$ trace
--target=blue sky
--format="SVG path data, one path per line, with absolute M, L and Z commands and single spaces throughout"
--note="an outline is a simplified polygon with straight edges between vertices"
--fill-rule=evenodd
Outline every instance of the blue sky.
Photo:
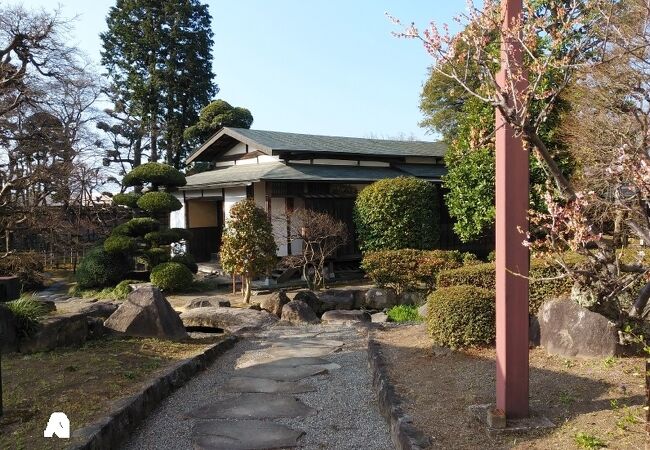
M 320 134 L 388 137 L 402 134 L 422 139 L 436 139 L 418 126 L 421 116 L 418 107 L 420 91 L 431 61 L 419 42 L 394 38 L 390 33 L 396 28 L 384 15 L 386 10 L 406 23 L 414 21 L 422 27 L 432 20 L 450 23 L 453 16 L 464 10 L 465 1 L 331 0 L 327 1 L 283 0 L 245 0 L 231 1 L 209 0 L 215 36 L 213 67 L 220 90 L 218 96 L 234 105 L 250 108 L 255 120 L 252 128 Z M 75 41 L 92 60 L 99 62 L 100 42 L 98 34 L 106 29 L 105 16 L 115 0 L 61 0 L 60 4 L 65 17 L 77 16 L 74 32 Z M 24 0 L 23 4 L 28 7 L 52 9 L 58 4 L 53 0 Z

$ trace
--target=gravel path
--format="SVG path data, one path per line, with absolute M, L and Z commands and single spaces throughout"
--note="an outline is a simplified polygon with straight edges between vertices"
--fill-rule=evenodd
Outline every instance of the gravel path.
M 345 450 L 350 449 L 387 450 L 393 448 L 385 422 L 378 412 L 367 368 L 367 359 L 365 338 L 356 328 L 350 327 L 312 325 L 303 327 L 276 327 L 259 336 L 242 340 L 205 371 L 167 398 L 135 433 L 125 448 L 129 450 L 160 449 L 192 449 L 192 427 L 198 421 L 185 416 L 189 412 L 216 401 L 236 397 L 238 395 L 222 392 L 220 388 L 226 381 L 232 378 L 235 369 L 262 362 L 269 357 L 263 350 L 269 346 L 269 342 L 296 337 L 321 339 L 325 341 L 343 341 L 342 350 L 322 357 L 342 367 L 326 374 L 314 376 L 301 380 L 317 388 L 314 392 L 292 394 L 305 404 L 317 410 L 317 414 L 307 417 L 275 419 L 271 421 L 306 433 L 299 439 L 299 448 Z

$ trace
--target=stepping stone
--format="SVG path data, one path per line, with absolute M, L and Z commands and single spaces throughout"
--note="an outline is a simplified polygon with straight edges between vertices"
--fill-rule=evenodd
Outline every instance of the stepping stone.
M 291 418 L 307 416 L 315 414 L 316 410 L 306 405 L 296 398 L 289 396 L 280 396 L 271 394 L 251 393 L 249 394 L 243 394 L 235 398 L 219 401 L 205 406 L 189 412 L 187 416 L 191 418 L 202 419 L 260 419 Z
M 242 377 L 263 378 L 279 381 L 296 381 L 316 375 L 328 373 L 329 367 L 320 365 L 289 367 L 281 367 L 264 364 L 257 365 L 235 370 L 234 375 Z
M 345 342 L 333 340 L 319 339 L 284 339 L 286 340 L 266 341 L 271 343 L 273 347 L 328 347 L 335 348 L 343 346 Z
M 308 384 L 300 382 L 293 382 L 279 381 L 270 379 L 242 377 L 233 377 L 223 385 L 222 390 L 226 392 L 243 393 L 259 393 L 282 394 L 294 394 L 310 392 L 314 392 L 316 388 Z
M 340 348 L 318 347 L 300 347 L 296 348 L 284 347 L 272 347 L 264 350 L 264 353 L 272 357 L 280 359 L 282 358 L 305 357 L 319 357 L 326 356 L 341 350 Z
M 315 357 L 304 357 L 282 358 L 274 358 L 261 361 L 256 360 L 259 356 L 259 352 L 255 352 L 252 359 L 238 365 L 239 370 L 240 369 L 261 364 L 271 365 L 281 367 L 293 367 L 311 365 L 327 365 L 331 363 L 326 359 Z
M 220 421 L 212 421 L 200 422 L 193 427 L 193 434 L 194 448 L 202 450 L 253 450 L 286 448 L 298 446 L 298 440 L 305 432 L 294 430 L 283 425 L 270 422 L 249 420 L 241 421 Z

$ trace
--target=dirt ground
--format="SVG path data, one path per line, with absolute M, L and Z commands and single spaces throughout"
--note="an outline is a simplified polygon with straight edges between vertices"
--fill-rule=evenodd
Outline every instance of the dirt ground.
M 644 362 L 643 358 L 567 359 L 548 355 L 542 347 L 530 351 L 530 408 L 546 416 L 557 426 L 553 429 L 526 434 L 491 437 L 479 423 L 466 410 L 472 404 L 494 403 L 495 367 L 495 349 L 474 349 L 435 355 L 424 325 L 401 325 L 374 332 L 389 366 L 389 375 L 403 399 L 405 409 L 413 418 L 416 426 L 432 438 L 432 448 L 457 449 L 561 449 L 584 448 L 643 449 L 646 443 L 644 429 Z
M 71 432 L 96 420 L 108 412 L 113 402 L 136 393 L 146 382 L 176 362 L 197 354 L 222 337 L 183 342 L 174 342 L 151 339 L 123 338 L 105 339 L 87 342 L 83 347 L 58 349 L 50 352 L 25 355 L 17 353 L 2 355 L 2 379 L 4 398 L 4 416 L 0 418 L 0 449 L 20 449 L 65 448 L 70 444 L 65 440 L 51 439 L 44 443 L 43 432 L 51 413 L 57 411 L 66 413 L 71 423 Z

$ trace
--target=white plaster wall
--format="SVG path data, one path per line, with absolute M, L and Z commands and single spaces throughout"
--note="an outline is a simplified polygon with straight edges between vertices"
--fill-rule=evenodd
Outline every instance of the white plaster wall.
M 262 181 L 263 182 L 257 182 L 253 184 L 254 192 L 254 200 L 256 205 L 266 211 L 267 207 L 266 198 L 266 183 Z
M 179 210 L 170 212 L 170 228 L 187 228 L 186 220 L 186 216 L 185 214 L 187 205 L 184 201 L 183 196 L 179 194 L 174 195 L 181 203 L 183 207 Z
M 236 144 L 233 148 L 224 153 L 224 155 L 228 156 L 242 154 L 246 153 L 246 144 L 240 142 L 240 143 Z M 249 146 L 249 151 L 253 151 L 252 150 Z
M 292 254 L 294 255 L 298 255 L 302 253 L 303 240 L 295 240 L 291 242 L 291 246 Z M 294 210 L 303 209 L 304 207 L 304 199 L 299 198 L 295 198 L 294 201 Z M 293 223 L 292 226 L 293 228 Z
M 234 187 L 232 188 L 225 188 L 224 206 L 224 210 L 226 221 L 230 216 L 230 210 L 235 203 L 242 200 L 246 198 L 246 187 Z
M 284 198 L 271 198 L 271 211 L 273 231 L 274 236 L 278 249 L 277 255 L 281 257 L 287 255 L 287 244 L 286 221 L 286 207 Z

